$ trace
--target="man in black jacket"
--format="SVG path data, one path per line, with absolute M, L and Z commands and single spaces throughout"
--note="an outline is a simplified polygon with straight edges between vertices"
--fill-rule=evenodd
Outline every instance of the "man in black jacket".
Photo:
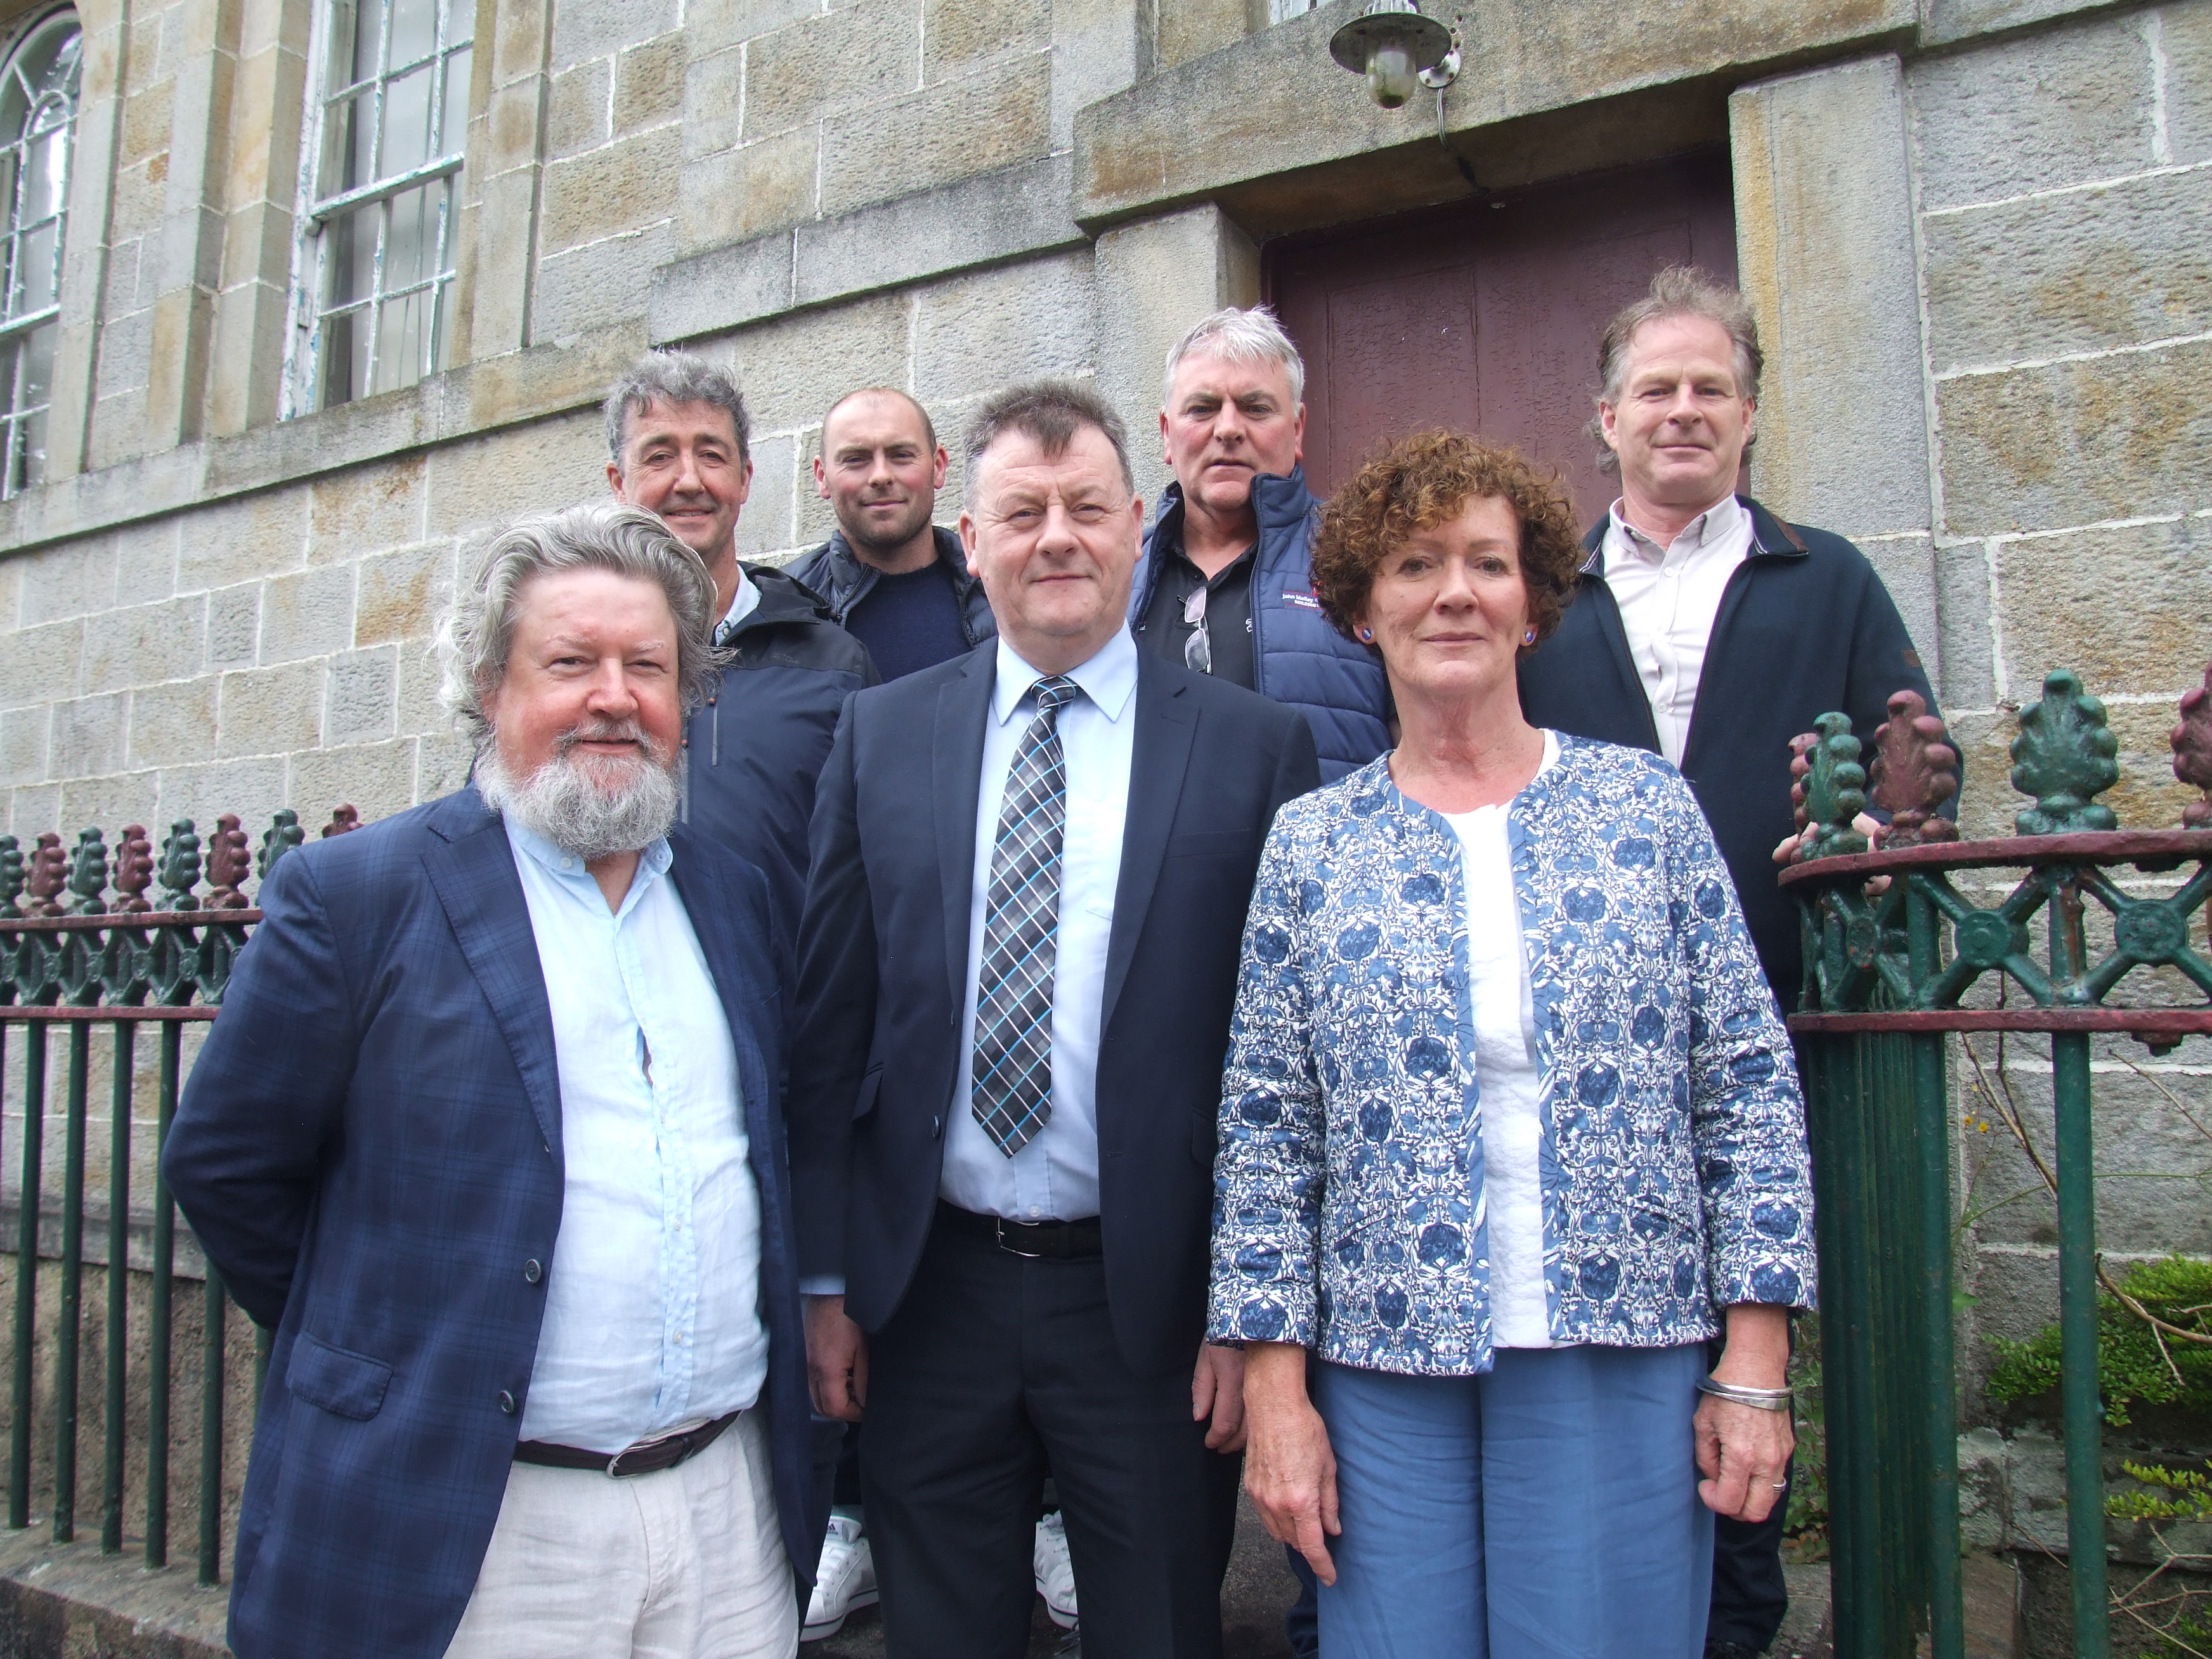
M 957 534 L 933 524 L 936 493 L 945 483 L 949 460 L 926 410 L 909 394 L 888 387 L 866 387 L 846 394 L 825 415 L 813 473 L 819 494 L 831 503 L 839 526 L 829 540 L 788 567 L 793 577 L 824 597 L 836 620 L 867 647 L 884 680 L 895 680 L 969 651 L 996 633 L 982 583 L 970 573 Z
M 687 722 L 684 821 L 762 869 L 769 880 L 773 916 L 787 947 L 795 933 L 807 874 L 807 837 L 816 786 L 846 695 L 878 680 L 866 651 L 842 629 L 818 595 L 773 565 L 740 563 L 735 550 L 735 529 L 752 479 L 747 416 L 738 388 L 725 372 L 691 354 L 665 350 L 643 356 L 616 384 L 605 399 L 609 482 L 617 497 L 657 514 L 704 562 L 716 585 L 716 646 L 730 653 L 717 688 Z
M 1788 744 L 1825 712 L 1844 711 L 1869 745 L 1892 693 L 1908 689 L 1935 702 L 1920 658 L 1881 579 L 1861 551 L 1839 536 L 1784 523 L 1735 488 L 1753 434 L 1761 356 L 1749 305 L 1698 271 L 1676 268 L 1658 274 L 1648 295 L 1614 318 L 1601 344 L 1598 429 L 1620 470 L 1622 496 L 1589 536 L 1578 593 L 1557 632 L 1520 663 L 1522 703 L 1531 723 L 1663 754 L 1691 782 L 1732 873 L 1768 981 L 1785 1012 L 1797 1004 L 1802 976 L 1798 921 L 1776 880 L 1774 849 L 1794 831 Z M 1786 1501 L 1761 1524 L 1718 1521 L 1708 1659 L 1756 1655 L 1771 1644 L 1788 1605 L 1779 1550 Z

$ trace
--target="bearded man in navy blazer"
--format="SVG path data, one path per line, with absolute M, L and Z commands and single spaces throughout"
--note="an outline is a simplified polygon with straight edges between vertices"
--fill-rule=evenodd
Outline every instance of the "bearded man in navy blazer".
M 1137 649 L 1124 621 L 1143 523 L 1118 419 L 1087 390 L 1049 382 L 1004 392 L 981 410 L 967 434 L 963 543 L 990 600 L 1000 636 L 971 653 L 848 700 L 817 794 L 791 1080 L 793 1173 L 817 1407 L 868 1426 L 862 1478 L 890 1650 L 905 1659 L 1013 1659 L 1027 1649 L 1034 1524 L 1047 1461 L 1061 1502 L 1090 1659 L 1219 1655 L 1218 1591 L 1231 1542 L 1243 1418 L 1241 1352 L 1202 1345 L 1216 1119 L 1246 910 L 1261 844 L 1278 806 L 1319 781 L 1311 729 L 1296 711 Z
M 474 784 L 434 803 L 287 856 L 263 887 L 264 912 L 189 1083 L 163 1158 L 169 1183 L 229 1291 L 276 1339 L 238 1525 L 229 1640 L 240 1657 L 789 1659 L 823 1525 L 806 1504 L 808 1412 L 779 1091 L 783 992 L 763 874 L 674 823 L 683 717 L 711 681 L 714 586 L 698 558 L 649 513 L 607 503 L 522 524 L 495 540 L 447 629 L 447 697 L 479 742 Z

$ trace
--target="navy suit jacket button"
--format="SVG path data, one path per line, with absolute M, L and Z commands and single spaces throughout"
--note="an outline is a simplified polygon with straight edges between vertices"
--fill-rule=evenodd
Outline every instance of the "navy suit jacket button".
M 543 1268 L 539 1261 L 534 1258 L 526 1261 L 523 1267 L 523 1275 L 526 1282 L 532 1285 L 538 1284 L 543 1277 Z
M 941 1132 L 942 1123 L 942 1116 L 933 1115 L 931 1121 L 931 1131 L 933 1139 L 937 1138 Z
M 517 1410 L 517 1401 L 512 1391 L 501 1390 L 497 1396 L 497 1401 L 500 1408 L 504 1414 L 514 1415 Z

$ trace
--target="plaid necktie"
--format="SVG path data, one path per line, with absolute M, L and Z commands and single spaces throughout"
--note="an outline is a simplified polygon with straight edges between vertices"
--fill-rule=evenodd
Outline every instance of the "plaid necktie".
M 1009 1159 L 1040 1131 L 1050 1115 L 1051 1028 L 1061 855 L 1065 825 L 1066 779 L 1057 714 L 1081 693 L 1073 680 L 1055 675 L 1036 683 L 1039 710 L 1022 738 L 1007 776 L 991 863 L 978 997 L 971 1106 L 976 1120 Z

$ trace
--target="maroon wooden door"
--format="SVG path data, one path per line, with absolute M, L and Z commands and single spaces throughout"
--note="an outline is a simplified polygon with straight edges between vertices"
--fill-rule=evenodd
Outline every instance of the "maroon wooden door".
M 1731 186 L 1725 153 L 1714 152 L 1502 194 L 1492 199 L 1270 245 L 1265 267 L 1267 292 L 1308 363 L 1306 468 L 1312 488 L 1328 495 L 1382 441 L 1426 426 L 1449 426 L 1506 442 L 1560 470 L 1583 524 L 1595 522 L 1618 491 L 1597 467 L 1587 424 L 1595 410 L 1597 344 L 1607 321 L 1667 264 L 1691 262 L 1731 283 L 1736 272 Z

